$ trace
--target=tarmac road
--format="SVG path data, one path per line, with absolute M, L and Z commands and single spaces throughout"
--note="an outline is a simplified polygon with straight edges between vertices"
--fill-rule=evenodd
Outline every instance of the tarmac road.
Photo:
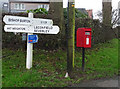
M 105 79 L 95 80 L 79 83 L 81 84 L 76 84 L 70 87 L 112 87 L 110 88 L 114 87 L 118 87 L 117 88 L 119 87 L 119 89 L 120 89 L 120 83 L 118 80 L 120 79 L 120 75 L 119 77 L 109 78 L 111 79 Z

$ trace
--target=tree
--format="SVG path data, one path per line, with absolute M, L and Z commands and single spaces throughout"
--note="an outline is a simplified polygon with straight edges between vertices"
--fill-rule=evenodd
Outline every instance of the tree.
M 118 9 L 113 9 L 112 12 L 112 19 L 111 23 L 113 28 L 117 26 L 118 21 L 120 20 L 120 16 L 118 14 L 119 10 L 118 12 Z M 103 15 L 102 11 L 98 11 L 96 15 L 101 23 L 103 20 L 102 14 Z
M 52 21 L 59 23 L 57 24 L 60 28 L 60 33 L 62 33 L 58 35 L 61 36 L 61 39 L 65 33 L 65 31 L 63 27 L 63 2 L 53 2 L 53 0 L 50 0 L 50 8 L 48 13 L 52 15 L 55 19 Z
M 105 26 L 107 26 L 111 27 L 112 15 L 112 0 L 110 0 L 106 2 L 106 0 L 103 0 L 102 3 L 102 13 L 103 21 L 102 21 Z
M 88 18 L 88 14 L 87 14 L 80 12 L 76 7 L 75 9 L 75 17 L 78 18 Z
M 120 16 L 118 15 L 119 11 L 118 9 L 114 9 L 112 12 L 112 26 L 115 27 L 117 26 L 119 19 L 120 21 Z

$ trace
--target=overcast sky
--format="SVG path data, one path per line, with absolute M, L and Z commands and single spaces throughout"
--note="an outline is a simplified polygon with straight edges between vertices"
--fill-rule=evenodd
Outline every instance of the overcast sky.
M 101 11 L 102 9 L 102 0 L 75 0 L 75 8 L 80 8 L 93 9 L 93 15 L 95 19 L 95 13 L 96 15 L 97 11 Z M 118 3 L 120 0 L 112 0 L 112 7 L 115 9 L 119 8 L 118 7 Z M 69 0 L 63 0 L 63 7 L 65 8 L 67 5 L 67 1 Z

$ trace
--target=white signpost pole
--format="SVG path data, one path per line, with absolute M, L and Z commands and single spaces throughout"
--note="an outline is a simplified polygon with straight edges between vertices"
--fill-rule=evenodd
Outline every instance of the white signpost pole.
M 26 64 L 26 68 L 29 69 L 32 67 L 32 63 L 33 51 L 33 43 L 28 43 L 28 35 L 33 35 L 33 33 L 28 33 L 27 38 L 27 53 Z M 31 18 L 33 18 L 33 13 L 28 13 L 28 17 Z

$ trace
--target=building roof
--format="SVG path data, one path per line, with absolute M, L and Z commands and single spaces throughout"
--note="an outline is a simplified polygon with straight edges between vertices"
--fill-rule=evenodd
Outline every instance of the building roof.
M 9 2 L 49 2 L 49 0 L 9 0 Z

